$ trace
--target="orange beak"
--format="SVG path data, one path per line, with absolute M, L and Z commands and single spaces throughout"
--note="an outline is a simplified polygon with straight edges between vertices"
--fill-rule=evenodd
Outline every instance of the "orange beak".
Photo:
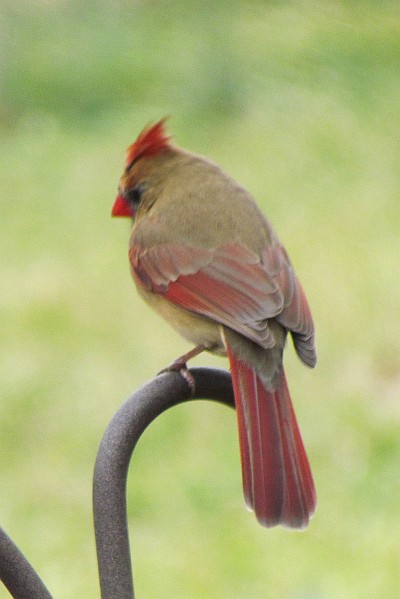
M 114 217 L 133 217 L 134 215 L 132 209 L 130 205 L 125 198 L 121 195 L 117 195 L 112 210 L 111 215 Z

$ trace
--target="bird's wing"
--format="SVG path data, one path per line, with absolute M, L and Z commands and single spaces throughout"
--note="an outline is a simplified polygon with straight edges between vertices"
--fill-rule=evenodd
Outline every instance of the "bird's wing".
M 296 348 L 301 358 L 308 364 L 313 353 L 313 323 L 305 296 L 283 247 L 276 242 L 267 246 L 259 257 L 240 243 L 233 243 L 214 249 L 208 249 L 172 243 L 153 246 L 144 250 L 134 244 L 130 249 L 130 259 L 133 275 L 137 283 L 147 289 L 160 294 L 173 303 L 185 309 L 210 318 L 233 329 L 266 348 L 274 346 L 275 341 L 268 327 L 268 319 L 274 318 L 293 333 L 296 345 L 296 336 L 300 339 L 304 347 L 301 352 Z

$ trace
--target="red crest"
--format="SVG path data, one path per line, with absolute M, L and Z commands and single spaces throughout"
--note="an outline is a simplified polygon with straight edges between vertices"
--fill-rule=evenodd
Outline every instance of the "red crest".
M 165 125 L 166 117 L 151 126 L 148 126 L 141 132 L 135 142 L 127 149 L 126 164 L 127 169 L 139 158 L 143 156 L 154 156 L 160 151 L 168 147 L 170 138 L 165 131 Z

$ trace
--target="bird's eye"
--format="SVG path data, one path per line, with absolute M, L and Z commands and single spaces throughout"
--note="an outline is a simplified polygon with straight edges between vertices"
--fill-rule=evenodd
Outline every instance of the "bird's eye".
M 128 190 L 127 189 L 126 196 L 127 200 L 132 207 L 135 211 L 137 210 L 140 204 L 145 187 L 143 184 L 137 184 L 132 188 Z

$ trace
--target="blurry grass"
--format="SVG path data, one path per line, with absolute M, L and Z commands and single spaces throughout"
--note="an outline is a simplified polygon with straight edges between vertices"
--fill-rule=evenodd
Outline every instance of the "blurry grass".
M 0 324 L 1 328 L 0 400 L 0 521 L 34 564 L 56 597 L 99 597 L 91 519 L 91 477 L 97 447 L 105 426 L 124 397 L 188 347 L 135 296 L 127 261 L 128 224 L 108 218 L 126 148 L 145 123 L 168 113 L 176 142 L 215 159 L 255 194 L 289 250 L 312 305 L 318 333 L 319 365 L 313 373 L 300 365 L 288 346 L 286 369 L 318 487 L 319 508 L 309 530 L 302 534 L 264 530 L 243 510 L 234 413 L 205 403 L 176 408 L 159 419 L 144 436 L 134 457 L 129 489 L 135 581 L 139 597 L 319 598 L 398 597 L 400 533 L 399 503 L 400 352 L 397 328 L 400 300 L 397 265 L 399 253 L 400 12 L 396 2 L 294 2 L 132 3 L 72 2 L 30 3 L 2 3 L 0 24 L 0 171 L 2 195 Z M 225 366 L 225 361 L 201 355 L 195 363 Z

